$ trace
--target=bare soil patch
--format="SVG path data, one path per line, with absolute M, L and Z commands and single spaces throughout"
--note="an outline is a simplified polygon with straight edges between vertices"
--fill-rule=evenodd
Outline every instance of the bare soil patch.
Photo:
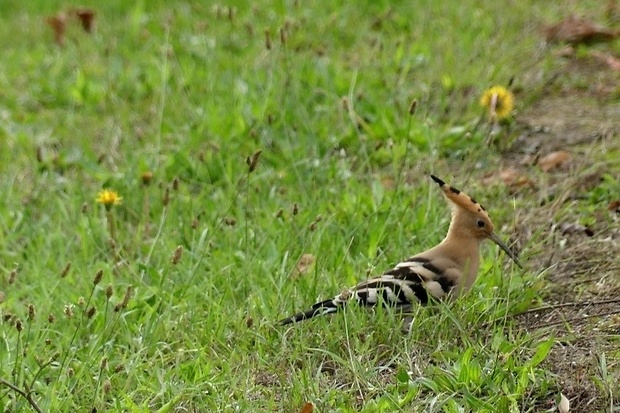
M 608 412 L 613 404 L 619 409 L 620 375 L 620 214 L 609 206 L 620 193 L 606 193 L 602 186 L 606 175 L 620 179 L 620 102 L 614 98 L 620 75 L 594 60 L 576 59 L 567 62 L 555 81 L 563 86 L 548 84 L 539 100 L 518 116 L 519 136 L 512 150 L 506 154 L 505 163 L 530 176 L 535 184 L 523 189 L 525 197 L 533 197 L 536 204 L 519 218 L 520 225 L 515 236 L 517 245 L 532 245 L 536 251 L 531 253 L 528 264 L 531 272 L 540 274 L 546 281 L 544 309 L 527 313 L 518 317 L 523 327 L 530 330 L 546 329 L 560 339 L 546 364 L 560 378 L 561 390 L 570 400 L 572 412 Z M 566 165 L 548 172 L 538 171 L 534 165 L 540 157 L 557 150 L 568 151 L 571 156 Z M 598 191 L 600 200 L 593 199 L 592 191 Z M 590 83 L 581 83 L 586 76 Z

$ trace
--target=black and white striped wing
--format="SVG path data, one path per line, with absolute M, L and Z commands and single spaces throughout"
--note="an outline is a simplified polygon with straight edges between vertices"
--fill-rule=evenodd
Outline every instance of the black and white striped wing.
M 382 303 L 393 306 L 402 306 L 416 303 L 427 304 L 429 300 L 429 295 L 439 299 L 451 291 L 455 283 L 427 258 L 414 257 L 399 264 L 379 277 L 358 284 L 354 289 L 354 297 L 360 305 L 373 306 Z
M 429 294 L 436 298 L 440 298 L 449 292 L 454 286 L 453 277 L 449 277 L 430 260 L 422 257 L 414 257 L 400 263 L 395 267 L 382 275 L 360 283 L 350 290 L 346 290 L 332 299 L 323 301 L 315 304 L 308 310 L 297 314 L 281 321 L 283 325 L 308 319 L 318 316 L 336 312 L 350 302 L 354 302 L 359 305 L 373 307 L 379 304 L 398 307 L 419 303 L 425 305 L 429 300 Z

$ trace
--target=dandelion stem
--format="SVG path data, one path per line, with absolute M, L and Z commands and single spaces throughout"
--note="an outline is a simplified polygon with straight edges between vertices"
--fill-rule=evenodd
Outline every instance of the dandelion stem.
M 107 211 L 107 217 L 109 232 L 110 237 L 115 243 L 116 241 L 116 226 L 114 214 L 112 210 L 111 209 Z

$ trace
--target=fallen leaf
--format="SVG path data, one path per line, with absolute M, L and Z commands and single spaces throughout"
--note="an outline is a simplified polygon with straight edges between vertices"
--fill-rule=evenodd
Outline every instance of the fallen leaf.
M 552 43 L 566 43 L 574 45 L 583 43 L 587 43 L 611 41 L 620 35 L 620 31 L 616 31 L 600 27 L 583 18 L 578 18 L 572 14 L 563 20 L 553 25 L 545 27 L 544 30 L 547 42 Z
M 306 253 L 301 256 L 294 269 L 293 274 L 295 277 L 306 274 L 310 270 L 316 259 L 314 255 Z
M 520 174 L 516 169 L 508 167 L 500 171 L 500 177 L 504 184 L 510 187 L 533 186 L 533 183 L 527 176 Z
M 309 402 L 307 402 L 302 408 L 300 412 L 301 413 L 313 413 L 314 409 L 314 407 L 313 403 Z
M 94 24 L 95 12 L 90 9 L 83 8 L 79 9 L 76 9 L 74 12 L 76 16 L 80 21 L 82 28 L 87 32 L 91 34 L 94 28 Z
M 556 56 L 566 58 L 571 58 L 575 56 L 575 49 L 572 45 L 567 45 L 558 50 L 553 53 Z
M 575 186 L 577 190 L 584 191 L 591 191 L 598 186 L 603 182 L 603 178 L 600 172 L 594 172 L 581 177 Z
M 562 235 L 569 235 L 583 233 L 590 237 L 594 235 L 594 231 L 586 226 L 576 223 L 562 223 L 559 227 L 560 231 Z
M 592 56 L 601 61 L 609 66 L 609 68 L 615 71 L 620 71 L 620 59 L 619 59 L 615 57 L 610 54 L 592 50 L 590 53 Z
M 563 413 L 569 413 L 570 409 L 570 404 L 568 398 L 561 393 L 560 394 L 560 400 L 557 406 L 558 412 Z
M 389 177 L 384 177 L 382 178 L 381 179 L 381 184 L 387 189 L 394 189 L 395 187 L 395 182 L 393 178 Z
M 620 213 L 620 200 L 614 200 L 609 204 L 608 209 L 610 211 L 615 211 L 616 213 Z
M 570 153 L 566 151 L 557 151 L 549 154 L 543 157 L 538 160 L 538 166 L 545 172 L 558 168 L 564 165 L 570 158 Z
M 534 185 L 533 181 L 526 176 L 522 174 L 516 169 L 511 167 L 508 167 L 501 170 L 497 173 L 492 173 L 483 178 L 482 182 L 486 185 L 489 185 L 494 183 L 501 182 L 506 186 L 515 188 L 525 186 L 532 186 Z
M 46 22 L 52 29 L 54 33 L 54 37 L 57 44 L 61 46 L 64 45 L 66 29 L 66 15 L 63 13 L 58 13 L 57 15 L 46 18 Z

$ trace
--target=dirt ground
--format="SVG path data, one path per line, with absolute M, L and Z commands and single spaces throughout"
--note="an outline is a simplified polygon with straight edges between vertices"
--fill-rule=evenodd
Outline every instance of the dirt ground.
M 602 193 L 600 202 L 592 203 L 591 191 L 599 191 L 605 176 L 620 180 L 620 73 L 593 59 L 572 58 L 564 61 L 561 69 L 540 93 L 540 99 L 516 117 L 518 132 L 516 142 L 505 154 L 506 165 L 531 178 L 532 182 L 521 187 L 524 197 L 532 197 L 538 205 L 518 218 L 519 226 L 514 241 L 518 245 L 537 245 L 538 251 L 528 252 L 528 270 L 546 280 L 544 308 L 517 316 L 524 328 L 554 335 L 559 340 L 546 364 L 560 379 L 562 392 L 570 401 L 570 412 L 603 412 L 620 411 L 620 209 L 610 203 L 620 199 L 620 193 Z M 545 173 L 536 167 L 537 160 L 554 151 L 568 151 L 570 158 L 559 167 Z M 555 402 L 551 401 L 543 410 L 553 407 Z

